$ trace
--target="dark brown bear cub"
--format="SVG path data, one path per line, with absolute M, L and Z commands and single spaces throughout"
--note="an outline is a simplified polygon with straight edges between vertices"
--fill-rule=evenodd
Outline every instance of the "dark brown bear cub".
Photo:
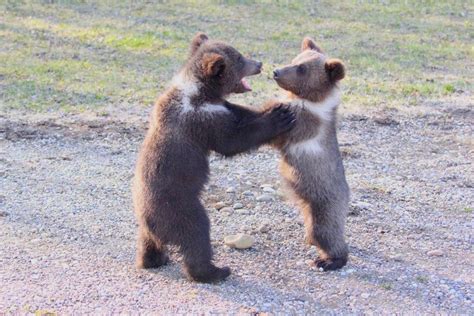
M 319 248 L 320 257 L 314 261 L 318 267 L 328 271 L 343 267 L 347 263 L 348 248 L 344 238 L 344 228 L 349 200 L 349 191 L 339 150 L 336 132 L 336 110 L 341 101 L 338 83 L 345 75 L 344 67 L 341 61 L 328 58 L 310 38 L 304 38 L 302 45 L 302 51 L 289 65 L 274 71 L 274 78 L 280 87 L 290 92 L 289 98 L 286 102 L 297 115 L 297 123 L 295 128 L 277 138 L 273 144 L 282 152 L 281 171 L 284 179 L 302 209 L 305 223 L 307 241 Z M 269 103 L 270 108 L 275 104 Z
M 185 65 L 170 87 L 158 100 L 152 112 L 148 131 L 138 157 L 133 188 L 134 209 L 139 223 L 137 256 L 136 261 L 138 268 L 155 268 L 167 263 L 166 245 L 176 245 L 182 253 L 187 274 L 192 279 L 199 282 L 214 282 L 225 279 L 230 273 L 229 267 L 219 268 L 212 263 L 212 250 L 210 242 L 210 223 L 205 209 L 200 201 L 200 195 L 208 178 L 209 171 L 208 154 L 213 151 L 229 156 L 250 150 L 268 142 L 279 134 L 288 130 L 294 125 L 294 114 L 283 106 L 259 113 L 228 102 L 224 99 L 229 94 L 251 91 L 244 77 L 261 73 L 261 63 L 244 57 L 234 48 L 221 42 L 208 40 L 207 36 L 201 33 L 196 35 L 192 42 L 190 55 Z

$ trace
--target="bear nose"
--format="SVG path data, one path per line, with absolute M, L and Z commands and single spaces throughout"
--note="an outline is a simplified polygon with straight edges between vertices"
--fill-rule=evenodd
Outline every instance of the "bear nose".
M 262 69 L 263 63 L 261 62 L 257 62 L 257 67 L 260 71 Z
M 273 75 L 275 79 L 278 78 L 279 74 L 279 70 L 274 70 L 273 73 Z

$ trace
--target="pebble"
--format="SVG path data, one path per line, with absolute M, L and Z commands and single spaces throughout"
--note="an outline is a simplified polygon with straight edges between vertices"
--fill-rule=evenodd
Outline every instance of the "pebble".
M 242 195 L 247 196 L 252 196 L 255 194 L 251 191 L 247 191 L 249 190 L 245 191 L 242 193 Z
M 266 233 L 270 231 L 270 225 L 266 223 L 261 224 L 258 228 L 258 231 L 262 233 Z
M 267 194 L 262 194 L 264 195 L 261 195 L 257 197 L 257 201 L 262 202 L 268 202 L 273 200 L 273 197 L 271 195 Z
M 287 199 L 286 192 L 282 190 L 278 190 L 276 193 L 276 195 L 283 199 Z
M 275 190 L 270 187 L 264 187 L 263 189 L 263 193 L 264 192 L 272 194 L 275 194 Z
M 366 299 L 370 297 L 370 294 L 368 293 L 362 293 L 361 296 L 362 298 Z
M 234 235 L 230 235 L 225 237 L 224 240 L 225 245 L 230 246 L 228 247 L 239 249 L 246 249 L 251 248 L 254 243 L 254 238 L 250 235 L 249 235 L 241 233 L 240 234 Z
M 221 201 L 222 202 L 218 202 L 214 204 L 214 207 L 218 210 L 222 209 L 222 208 L 226 207 L 226 203 Z
M 0 217 L 6 217 L 10 214 L 8 212 L 0 210 Z
M 391 259 L 397 262 L 402 262 L 404 257 L 402 254 L 396 254 L 392 256 L 391 255 Z
M 361 209 L 368 210 L 372 209 L 370 208 L 373 206 L 369 203 L 361 201 L 357 202 L 352 205 Z
M 243 204 L 241 203 L 235 203 L 233 206 L 233 208 L 237 210 L 238 209 L 242 209 L 243 208 Z
M 436 249 L 434 250 L 428 251 L 427 254 L 429 256 L 436 257 L 440 257 L 444 255 L 443 251 L 438 249 Z
M 235 210 L 231 207 L 223 207 L 225 208 L 221 208 L 220 211 L 226 213 L 231 213 Z
M 371 209 L 372 207 L 373 206 L 369 203 L 360 201 L 352 204 L 350 207 L 348 215 L 356 216 L 360 215 L 362 211 L 366 211 Z
M 227 187 L 226 193 L 235 193 L 235 188 L 233 187 L 229 187 L 228 189 Z
M 235 210 L 236 213 L 244 215 L 249 215 L 251 213 L 250 210 L 241 208 L 242 209 L 239 209 Z

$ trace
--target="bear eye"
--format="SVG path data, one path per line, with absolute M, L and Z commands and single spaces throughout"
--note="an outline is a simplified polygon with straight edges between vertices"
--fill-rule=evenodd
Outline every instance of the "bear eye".
M 297 72 L 302 75 L 303 74 L 306 72 L 306 67 L 303 65 L 299 65 L 297 68 Z

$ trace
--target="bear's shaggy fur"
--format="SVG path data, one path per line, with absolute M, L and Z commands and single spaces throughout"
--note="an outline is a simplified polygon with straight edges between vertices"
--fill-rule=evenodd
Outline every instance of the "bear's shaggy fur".
M 227 156 L 231 156 L 257 147 L 268 142 L 281 133 L 290 129 L 294 124 L 294 115 L 283 105 L 264 112 L 258 112 L 227 102 L 224 98 L 231 93 L 241 93 L 251 90 L 243 77 L 260 73 L 261 63 L 244 57 L 234 48 L 221 42 L 208 40 L 206 35 L 199 33 L 193 38 L 189 59 L 170 87 L 158 100 L 152 112 L 148 131 L 138 157 L 133 188 L 134 207 L 139 226 L 136 265 L 141 268 L 155 268 L 167 263 L 166 244 L 178 246 L 183 256 L 185 268 L 190 278 L 199 282 L 214 282 L 225 279 L 230 273 L 229 267 L 219 268 L 212 263 L 212 250 L 210 240 L 210 223 L 205 209 L 200 201 L 200 195 L 208 178 L 209 170 L 208 155 L 211 150 Z
M 307 241 L 319 248 L 320 256 L 315 262 L 317 266 L 326 270 L 333 270 L 343 267 L 348 261 L 348 247 L 344 239 L 344 228 L 349 200 L 349 188 L 347 184 L 336 135 L 336 111 L 341 99 L 337 83 L 346 75 L 342 61 L 327 58 L 319 47 L 309 38 L 305 38 L 302 43 L 302 51 L 289 65 L 274 71 L 274 78 L 280 87 L 290 92 L 289 98 L 286 102 L 297 115 L 297 123 L 294 129 L 278 137 L 273 144 L 282 152 L 281 171 L 282 175 L 301 208 L 304 217 Z M 274 106 L 275 102 L 268 102 L 267 108 Z

